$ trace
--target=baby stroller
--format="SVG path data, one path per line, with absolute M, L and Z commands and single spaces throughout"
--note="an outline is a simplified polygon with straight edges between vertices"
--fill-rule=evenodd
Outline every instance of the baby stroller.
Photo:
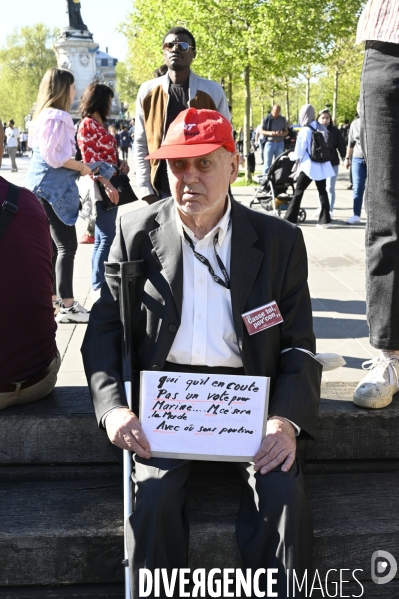
M 290 177 L 294 163 L 288 157 L 290 150 L 287 150 L 277 157 L 266 175 L 255 177 L 259 185 L 250 203 L 250 209 L 255 204 L 260 204 L 266 211 L 270 211 L 280 216 L 283 211 L 287 210 L 289 202 L 292 200 L 295 189 L 294 181 Z M 304 222 L 306 219 L 306 209 L 300 208 L 298 216 L 298 222 Z

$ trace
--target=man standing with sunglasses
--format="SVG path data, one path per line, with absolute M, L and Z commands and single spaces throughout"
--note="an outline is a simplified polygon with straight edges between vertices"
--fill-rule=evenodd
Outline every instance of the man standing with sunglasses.
M 223 88 L 215 82 L 195 75 L 191 70 L 191 64 L 196 56 L 196 44 L 193 35 L 184 27 L 174 27 L 167 32 L 163 41 L 163 60 L 168 69 L 167 74 L 142 84 L 138 93 L 136 110 L 134 156 L 135 154 L 136 179 L 140 197 L 150 204 L 171 195 L 168 180 L 165 160 L 144 160 L 148 154 L 156 151 L 161 145 L 170 125 L 180 113 L 189 107 L 217 110 L 227 119 L 231 118 Z

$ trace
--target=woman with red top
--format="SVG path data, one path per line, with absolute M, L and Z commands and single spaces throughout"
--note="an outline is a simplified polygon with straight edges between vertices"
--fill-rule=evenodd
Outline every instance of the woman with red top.
M 88 86 L 81 99 L 80 108 L 82 119 L 78 131 L 77 140 L 82 156 L 83 161 L 88 164 L 95 162 L 102 161 L 119 168 L 121 172 L 126 173 L 130 171 L 126 162 L 119 162 L 117 143 L 114 137 L 107 129 L 106 120 L 109 114 L 114 93 L 108 85 L 100 83 L 93 83 Z M 96 212 L 95 239 L 92 258 L 92 296 L 93 300 L 99 299 L 101 287 L 105 279 L 104 274 L 104 263 L 108 258 L 109 251 L 115 235 L 116 227 L 117 205 L 119 201 L 119 193 L 110 180 L 98 176 L 99 181 L 103 184 L 105 191 L 111 201 L 116 207 L 112 210 L 103 210 L 102 205 L 102 199 L 97 184 L 93 182 L 94 207 Z

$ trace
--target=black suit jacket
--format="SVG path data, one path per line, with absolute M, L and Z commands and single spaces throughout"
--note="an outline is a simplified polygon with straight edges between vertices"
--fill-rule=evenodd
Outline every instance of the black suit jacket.
M 271 378 L 269 414 L 286 417 L 302 428 L 301 437 L 314 437 L 320 393 L 321 365 L 306 353 L 294 350 L 281 354 L 283 349 L 294 347 L 315 351 L 310 298 L 307 282 L 307 257 L 301 230 L 282 219 L 253 211 L 232 200 L 231 224 L 232 230 L 230 275 L 232 309 L 235 329 L 245 371 L 247 375 L 267 376 Z M 138 405 L 138 375 L 141 370 L 162 370 L 180 323 L 183 297 L 183 277 L 182 240 L 177 231 L 174 199 L 167 199 L 121 217 L 110 253 L 109 262 L 144 260 L 145 274 L 136 289 L 140 299 L 133 315 L 132 325 L 134 384 L 134 406 Z M 98 420 L 112 407 L 126 404 L 121 371 L 121 327 L 119 313 L 119 289 L 116 281 L 109 279 L 102 289 L 101 299 L 93 306 L 82 349 L 84 364 Z M 284 322 L 251 336 L 247 333 L 241 314 L 273 301 L 279 306 Z

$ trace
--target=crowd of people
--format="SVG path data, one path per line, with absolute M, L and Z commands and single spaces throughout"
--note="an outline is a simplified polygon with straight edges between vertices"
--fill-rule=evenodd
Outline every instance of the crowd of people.
M 335 186 L 340 158 L 352 172 L 355 210 L 350 224 L 358 223 L 367 179 L 367 305 L 371 344 L 382 351 L 354 392 L 354 402 L 361 407 L 380 408 L 389 404 L 399 387 L 399 322 L 395 315 L 398 290 L 398 172 L 396 161 L 399 120 L 399 37 L 391 26 L 399 17 L 399 6 L 390 0 L 369 0 L 358 25 L 358 41 L 367 41 L 359 108 L 360 118 L 340 132 L 331 121 L 329 110 L 316 111 L 309 103 L 301 107 L 295 148 L 289 148 L 295 192 L 283 219 L 252 210 L 235 201 L 230 190 L 239 173 L 241 137 L 233 138 L 230 112 L 222 86 L 198 76 L 190 69 L 197 52 L 194 34 L 182 27 L 173 27 L 164 36 L 162 47 L 165 69 L 139 87 L 135 121 L 116 130 L 106 125 L 114 92 L 104 83 L 91 83 L 80 100 L 81 119 L 77 131 L 69 112 L 75 93 L 74 75 L 65 69 L 51 68 L 42 80 L 27 143 L 33 152 L 24 191 L 1 178 L 0 249 L 8 259 L 0 263 L 0 276 L 11 282 L 20 331 L 16 336 L 9 310 L 3 323 L 10 345 L 0 349 L 0 363 L 7 365 L 0 375 L 0 409 L 38 399 L 53 388 L 60 362 L 55 343 L 55 322 L 89 323 L 82 348 L 84 365 L 98 421 L 116 447 L 132 451 L 135 506 L 126 526 L 133 597 L 138 595 L 138 568 L 186 568 L 189 542 L 184 508 L 190 460 L 153 457 L 138 416 L 139 374 L 143 370 L 271 377 L 268 429 L 252 462 L 239 464 L 245 490 L 237 523 L 237 538 L 244 568 L 277 568 L 276 591 L 284 597 L 292 571 L 301 579 L 312 566 L 312 523 L 297 452 L 302 442 L 315 436 L 322 367 L 315 354 L 305 245 L 300 227 L 295 226 L 304 192 L 313 179 L 319 192 L 318 226 L 329 229 L 335 204 Z M 90 177 L 95 228 L 92 268 L 92 315 L 74 298 L 73 273 L 77 242 L 75 225 L 80 209 L 78 177 Z M 139 306 L 131 319 L 133 406 L 127 404 L 123 383 L 120 291 L 116 277 L 105 280 L 104 261 L 133 262 L 142 267 L 135 282 Z M 264 175 L 284 148 L 284 140 L 290 130 L 277 104 L 262 123 Z M 138 194 L 149 206 L 126 214 L 116 221 L 120 193 L 113 177 L 130 172 L 126 159 L 133 142 Z M 278 325 L 249 334 L 241 318 L 270 302 L 275 302 L 283 317 Z M 9 152 L 19 141 L 12 122 L 5 133 Z M 29 319 L 25 317 L 26 296 L 29 300 Z M 112 207 L 104 210 L 104 193 Z
M 322 211 L 323 192 L 319 189 L 323 183 L 316 183 L 319 190 L 319 207 L 313 216 L 319 221 L 317 226 L 328 228 L 333 220 L 333 213 L 336 196 L 335 189 L 340 161 L 350 171 L 350 184 L 347 189 L 353 189 L 353 215 L 345 222 L 351 225 L 360 223 L 367 170 L 360 143 L 359 108 L 358 103 L 356 116 L 351 126 L 347 120 L 339 128 L 333 123 L 329 109 L 325 108 L 318 113 L 315 126 L 322 125 L 328 132 L 327 140 L 330 147 L 330 160 L 334 173 L 324 179 L 329 203 L 330 220 L 325 222 L 325 217 L 320 218 Z M 281 115 L 281 107 L 276 104 L 258 127 L 250 129 L 250 165 L 252 174 L 255 170 L 255 150 L 259 148 L 261 161 L 263 168 L 263 175 L 267 175 L 273 161 L 288 149 L 294 150 L 299 130 L 304 126 L 300 116 L 296 128 L 288 123 L 285 117 Z M 116 154 L 115 164 L 118 160 L 129 161 L 129 150 L 134 150 L 135 126 L 135 118 L 129 122 L 119 120 L 110 124 L 104 123 L 110 135 L 114 138 Z M 17 151 L 23 155 L 29 149 L 27 132 L 20 132 L 11 119 L 5 129 L 4 150 L 11 157 L 11 172 L 18 172 L 15 159 Z M 95 209 L 80 243 L 97 244 L 94 225 L 96 214 Z M 297 214 L 304 190 L 299 194 L 303 185 L 301 178 L 293 206 L 288 210 L 287 218 L 296 223 L 297 217 L 293 217 L 291 213 Z M 237 132 L 233 127 L 233 135 L 240 158 L 240 165 L 244 163 L 243 130 L 241 126 Z M 168 196 L 168 188 L 165 167 L 161 162 L 158 177 L 163 178 L 164 197 Z M 166 76 L 168 65 L 163 65 L 153 73 L 156 78 Z M 77 134 L 81 120 L 74 126 Z M 171 84 L 169 93 L 175 92 Z M 227 107 L 231 118 L 231 106 Z M 95 207 L 97 201 L 94 197 L 93 206 Z M 136 164 L 141 164 L 138 158 Z M 188 102 L 186 97 L 183 102 Z M 106 247 L 110 247 L 109 241 Z
M 5 134 L 4 139 L 1 144 L 4 153 L 8 154 L 11 160 L 11 172 L 19 172 L 15 161 L 17 153 L 23 156 L 33 149 L 28 144 L 28 129 L 21 130 L 15 124 L 14 120 L 3 119 L 3 121 L 0 120 L 0 125 L 3 129 Z M 128 151 L 133 148 L 134 140 L 135 120 L 134 118 L 129 121 L 118 120 L 108 126 L 109 130 L 114 136 L 117 143 L 118 151 L 122 158 L 127 160 L 128 156 Z M 30 119 L 28 123 L 30 126 Z
M 108 126 L 108 131 L 112 134 L 116 141 L 116 144 L 120 158 L 126 161 L 128 160 L 129 153 L 129 149 L 132 150 L 134 146 L 135 118 L 130 121 L 117 121 L 113 123 Z
M 275 104 L 269 113 L 255 130 L 253 139 L 255 147 L 259 147 L 263 166 L 263 176 L 267 175 L 273 162 L 285 152 L 293 150 L 290 156 L 298 162 L 295 169 L 296 192 L 285 217 L 296 224 L 304 191 L 314 179 L 319 193 L 319 207 L 314 214 L 320 228 L 330 228 L 332 220 L 336 197 L 335 189 L 340 162 L 349 169 L 351 183 L 348 189 L 353 189 L 353 215 L 345 222 L 350 225 L 361 223 L 360 217 L 365 186 L 365 163 L 362 157 L 360 142 L 358 113 L 351 126 L 348 120 L 339 128 L 333 123 L 330 110 L 324 107 L 316 116 L 313 107 L 304 104 L 299 113 L 299 122 L 296 128 L 288 124 L 286 118 L 281 115 L 281 107 Z M 327 147 L 324 161 L 311 160 L 312 129 L 320 131 L 324 136 Z M 329 218 L 323 214 L 327 194 Z M 303 174 L 298 181 L 299 172 L 307 173 L 308 180 L 305 185 Z M 352 161 L 355 172 L 354 184 L 352 174 Z M 312 121 L 309 121 L 309 114 L 312 114 Z

